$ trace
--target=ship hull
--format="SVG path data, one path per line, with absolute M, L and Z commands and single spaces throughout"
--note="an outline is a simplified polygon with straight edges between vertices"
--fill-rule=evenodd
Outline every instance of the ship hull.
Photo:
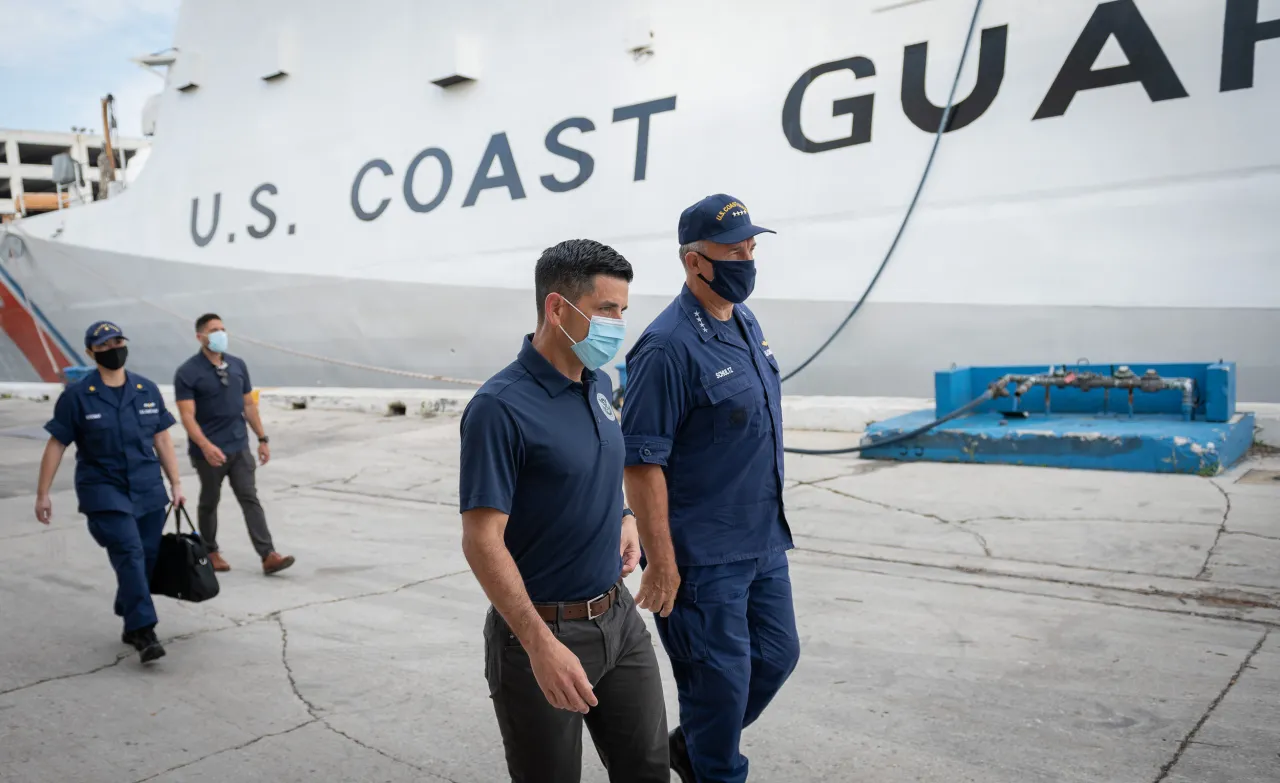
M 429 374 L 481 382 L 512 360 L 536 321 L 533 290 L 439 285 L 213 269 L 200 265 L 98 251 L 28 238 L 26 261 L 12 267 L 50 321 L 73 342 L 86 325 L 102 317 L 120 322 L 131 340 L 130 367 L 160 383 L 170 382 L 177 366 L 198 349 L 193 318 L 204 312 L 217 312 L 228 325 L 233 352 L 247 359 L 256 385 L 466 387 L 417 377 Z M 1273 336 L 1280 333 L 1280 310 L 1272 308 L 1137 308 L 869 302 L 824 353 L 783 388 L 788 394 L 932 397 L 934 371 L 958 364 L 1038 364 L 1235 360 L 1239 367 L 1238 395 L 1244 400 L 1280 403 L 1280 363 Z M 796 366 L 825 340 L 848 313 L 849 303 L 761 298 L 750 301 L 785 372 Z M 632 295 L 627 315 L 628 338 L 610 371 L 650 321 L 679 291 L 673 289 L 669 296 Z
M 822 355 L 783 388 L 794 394 L 931 395 L 933 372 L 956 365 L 1236 361 L 1242 399 L 1280 400 L 1280 266 L 1275 219 L 1280 212 L 1280 19 L 1252 0 L 988 0 L 984 3 L 803 0 L 783 12 L 774 0 L 743 0 L 727 15 L 721 3 L 664 0 L 632 6 L 575 0 L 457 4 L 420 0 L 380 0 L 355 6 L 229 1 L 183 4 L 175 37 L 176 58 L 155 105 L 156 134 L 144 169 L 121 193 L 102 202 L 24 220 L 11 230 L 24 255 L 0 254 L 0 262 L 70 342 L 96 317 L 119 319 L 135 338 L 135 367 L 165 377 L 195 346 L 193 319 L 217 311 L 263 384 L 394 385 L 424 382 L 406 371 L 481 381 L 509 361 L 534 322 L 533 267 L 544 247 L 582 236 L 614 246 L 635 268 L 628 319 L 632 341 L 682 286 L 675 231 L 681 210 L 710 193 L 748 208 L 753 222 L 778 232 L 758 236 L 756 286 L 751 302 L 785 371 L 798 366 L 829 337 L 874 282 L 864 308 Z

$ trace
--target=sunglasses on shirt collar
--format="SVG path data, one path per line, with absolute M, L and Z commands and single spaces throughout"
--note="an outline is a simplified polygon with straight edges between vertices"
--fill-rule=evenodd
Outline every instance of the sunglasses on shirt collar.
M 227 367 L 224 365 L 214 369 L 219 378 L 222 386 L 226 387 L 229 386 L 228 372 Z

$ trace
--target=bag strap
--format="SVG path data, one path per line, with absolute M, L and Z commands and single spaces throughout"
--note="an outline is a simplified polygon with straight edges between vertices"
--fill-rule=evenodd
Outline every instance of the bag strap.
M 170 506 L 174 516 L 175 528 L 178 534 L 182 534 L 182 527 L 181 520 L 185 517 L 189 528 L 193 534 L 197 533 L 196 528 L 191 519 L 186 509 L 185 505 L 175 505 L 171 503 Z
M 191 532 L 198 535 L 197 529 L 189 516 L 185 504 L 178 507 L 182 517 L 186 519 L 187 525 Z

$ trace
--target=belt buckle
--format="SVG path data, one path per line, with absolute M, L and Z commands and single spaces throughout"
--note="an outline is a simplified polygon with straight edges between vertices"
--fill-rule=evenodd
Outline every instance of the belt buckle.
M 598 614 L 594 614 L 592 608 L 594 603 L 603 601 L 608 598 L 610 591 L 607 591 L 593 599 L 589 599 L 586 604 L 587 612 L 587 619 L 592 620 L 602 615 L 607 611 L 608 607 L 607 607 Z

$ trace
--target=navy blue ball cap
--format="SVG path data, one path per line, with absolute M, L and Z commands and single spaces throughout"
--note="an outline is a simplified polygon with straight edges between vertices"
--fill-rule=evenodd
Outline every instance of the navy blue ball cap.
M 681 245 L 704 240 L 722 244 L 735 244 L 761 233 L 777 233 L 769 229 L 752 224 L 748 210 L 744 204 L 727 194 L 717 194 L 706 197 L 688 208 L 681 214 L 678 230 L 678 240 Z
M 120 328 L 115 324 L 109 321 L 98 321 L 88 327 L 85 333 L 85 348 L 92 348 L 110 339 L 117 337 L 127 339 Z

